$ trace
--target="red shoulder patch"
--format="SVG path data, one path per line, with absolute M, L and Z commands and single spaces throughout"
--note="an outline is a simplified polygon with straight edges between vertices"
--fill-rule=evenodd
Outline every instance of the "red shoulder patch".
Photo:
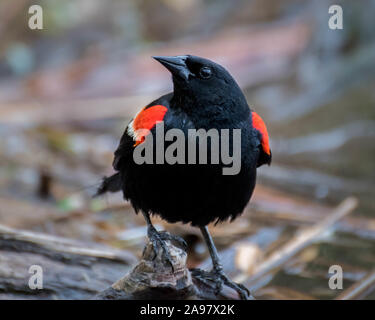
M 256 113 L 257 112 L 252 111 L 252 119 L 253 127 L 258 130 L 261 134 L 261 143 L 263 150 L 266 154 L 270 155 L 270 151 L 269 140 L 268 132 L 265 124 L 261 117 Z
M 146 108 L 146 107 L 141 110 L 128 125 L 128 134 L 132 136 L 135 141 L 134 147 L 144 141 L 146 136 L 153 127 L 159 122 L 163 121 L 165 115 L 168 110 L 166 106 L 160 105 L 157 105 Z

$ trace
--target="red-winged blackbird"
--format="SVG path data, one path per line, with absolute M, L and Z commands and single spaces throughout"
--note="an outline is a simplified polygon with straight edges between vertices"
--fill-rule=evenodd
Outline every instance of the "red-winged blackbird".
M 173 92 L 158 98 L 142 109 L 127 126 L 114 157 L 113 166 L 117 173 L 103 180 L 97 194 L 122 190 L 125 198 L 130 201 L 136 212 L 142 211 L 148 226 L 148 236 L 154 244 L 162 246 L 169 260 L 169 257 L 163 240 L 170 239 L 171 235 L 156 231 L 150 220 L 150 214 L 157 214 L 167 221 L 189 223 L 200 228 L 209 249 L 213 264 L 213 271 L 218 282 L 218 289 L 224 283 L 238 291 L 242 298 L 247 298 L 247 289 L 231 281 L 225 276 L 215 247 L 206 226 L 211 222 L 233 219 L 240 215 L 250 199 L 256 182 L 256 168 L 264 164 L 271 164 L 271 154 L 266 126 L 260 116 L 250 109 L 240 88 L 230 74 L 221 66 L 207 59 L 189 55 L 169 57 L 153 57 L 171 72 L 174 88 Z M 165 131 L 175 128 L 181 129 L 188 136 L 188 129 L 230 129 L 241 129 L 241 135 L 241 165 L 239 173 L 234 175 L 223 175 L 222 169 L 226 166 L 223 162 L 202 164 L 197 159 L 196 164 L 136 164 L 133 158 L 133 149 L 145 140 L 145 136 L 138 133 L 140 129 L 146 129 L 155 137 L 155 126 L 160 121 L 164 122 Z M 213 150 L 209 149 L 208 159 Z M 195 156 L 199 158 L 199 151 Z M 231 143 L 231 153 L 233 148 Z

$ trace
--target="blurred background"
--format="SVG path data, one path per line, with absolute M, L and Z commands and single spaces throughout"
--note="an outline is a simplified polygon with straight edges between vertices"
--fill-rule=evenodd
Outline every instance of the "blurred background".
M 98 199 L 91 198 L 102 177 L 112 172 L 113 152 L 129 119 L 142 107 L 159 96 L 173 90 L 169 73 L 150 56 L 192 54 L 212 59 L 226 67 L 244 90 L 249 104 L 267 122 L 273 155 L 273 165 L 259 169 L 259 182 L 251 203 L 245 213 L 228 228 L 228 222 L 211 229 L 216 242 L 227 262 L 225 268 L 232 277 L 251 287 L 254 297 L 268 299 L 335 299 L 342 292 L 328 288 L 328 267 L 334 263 L 344 268 L 344 290 L 374 272 L 375 253 L 375 1 L 283 0 L 216 0 L 59 0 L 0 0 L 0 224 L 12 228 L 29 230 L 106 245 L 130 251 L 139 257 L 146 240 L 146 229 L 142 217 L 134 215 L 129 204 L 123 202 L 121 193 Z M 358 205 L 354 211 L 288 259 L 265 276 L 254 278 L 258 266 L 279 251 L 299 233 L 321 221 L 349 195 L 358 199 Z M 206 249 L 197 229 L 180 224 L 170 225 L 156 218 L 155 225 L 184 237 L 189 243 L 189 267 L 209 267 Z M 341 31 L 328 29 L 328 9 L 331 4 L 341 4 L 344 15 L 344 27 Z M 33 3 L 43 7 L 43 30 L 30 30 L 28 9 Z M 374 280 L 362 298 L 375 299 Z

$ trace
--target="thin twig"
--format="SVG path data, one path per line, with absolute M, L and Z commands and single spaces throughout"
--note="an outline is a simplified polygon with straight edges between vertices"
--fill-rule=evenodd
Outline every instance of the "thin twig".
M 333 210 L 333 212 L 320 222 L 313 226 L 301 232 L 293 239 L 286 244 L 281 248 L 271 255 L 264 261 L 255 267 L 253 274 L 251 275 L 244 273 L 237 276 L 235 280 L 237 282 L 243 282 L 247 281 L 247 283 L 254 284 L 263 277 L 274 269 L 279 268 L 293 256 L 301 250 L 309 245 L 314 241 L 330 227 L 339 220 L 350 213 L 356 208 L 358 203 L 357 199 L 353 197 L 349 197 L 342 202 L 338 207 Z
M 133 263 L 137 260 L 131 253 L 124 251 L 118 250 L 102 245 L 83 243 L 74 240 L 31 231 L 15 229 L 2 225 L 0 225 L 0 239 L 4 238 L 8 240 L 11 239 L 36 244 L 50 250 L 58 252 L 62 252 L 70 254 L 82 255 L 101 258 L 125 261 L 130 261 Z
M 375 270 L 373 270 L 373 271 L 364 276 L 363 278 L 355 283 L 337 297 L 336 296 L 335 300 L 347 300 L 360 299 L 363 294 L 367 294 L 366 293 L 373 285 L 375 288 Z

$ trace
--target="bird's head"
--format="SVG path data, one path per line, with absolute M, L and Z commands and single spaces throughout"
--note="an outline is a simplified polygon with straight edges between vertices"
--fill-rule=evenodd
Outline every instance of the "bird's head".
M 174 86 L 174 91 L 175 95 L 179 95 L 181 99 L 185 98 L 190 100 L 195 106 L 204 105 L 219 105 L 226 101 L 233 101 L 234 105 L 243 104 L 247 106 L 245 98 L 241 90 L 234 79 L 225 68 L 218 64 L 205 58 L 189 55 L 183 55 L 179 56 L 153 56 L 158 61 L 171 72 Z

